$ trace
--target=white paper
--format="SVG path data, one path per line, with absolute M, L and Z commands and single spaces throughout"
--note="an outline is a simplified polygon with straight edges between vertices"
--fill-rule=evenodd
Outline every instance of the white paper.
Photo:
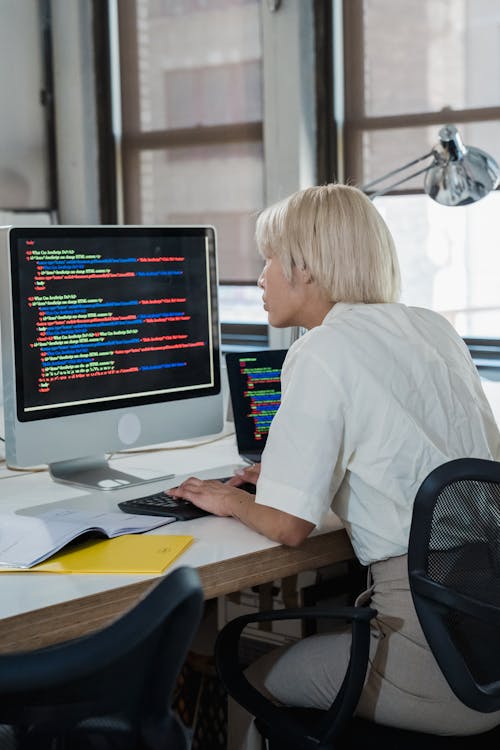
M 73 540 L 88 532 L 97 532 L 109 538 L 125 534 L 138 533 L 150 530 L 175 521 L 173 517 L 155 517 L 140 515 L 126 514 L 121 511 L 107 511 L 92 513 L 69 507 L 59 507 L 51 509 L 49 505 L 44 512 L 40 512 L 37 517 L 23 515 L 7 514 L 0 515 L 0 566 L 9 567 L 29 568 L 48 558 Z

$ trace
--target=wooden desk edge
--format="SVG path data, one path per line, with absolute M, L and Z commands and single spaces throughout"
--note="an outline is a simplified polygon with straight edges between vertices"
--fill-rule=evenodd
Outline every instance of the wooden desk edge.
M 108 624 L 132 606 L 156 582 L 154 578 L 26 613 L 0 619 L 0 653 L 40 648 L 55 643 L 84 635 Z M 311 537 L 299 548 L 275 547 L 203 566 L 198 568 L 206 600 L 309 570 L 313 570 L 355 557 L 346 532 L 342 529 Z

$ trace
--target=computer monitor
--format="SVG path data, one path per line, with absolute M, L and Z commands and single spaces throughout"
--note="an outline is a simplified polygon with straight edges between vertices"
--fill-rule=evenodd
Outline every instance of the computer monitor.
M 8 464 L 24 467 L 47 463 L 53 479 L 99 489 L 115 489 L 145 480 L 113 469 L 107 461 L 108 454 L 124 449 L 217 433 L 223 426 L 217 293 L 216 237 L 213 227 L 131 226 L 57 226 L 45 227 L 2 227 L 0 289 L 6 456 Z

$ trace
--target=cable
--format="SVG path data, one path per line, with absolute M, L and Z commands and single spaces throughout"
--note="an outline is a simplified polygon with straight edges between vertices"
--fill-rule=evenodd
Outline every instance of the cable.
M 36 473 L 47 472 L 49 467 L 28 467 L 24 468 L 8 465 L 5 459 L 1 462 L 6 464 L 6 469 L 11 472 L 15 472 L 19 474 L 28 473 L 26 474 Z M 7 476 L 0 477 L 0 480 L 5 479 L 10 479 L 14 478 L 10 475 L 5 475 Z
M 116 455 L 125 457 L 128 455 L 159 452 L 167 451 L 184 450 L 190 449 L 220 441 L 235 434 L 234 428 L 229 431 L 208 439 L 190 443 L 189 444 L 169 445 L 160 446 L 156 448 L 145 448 L 131 449 L 116 451 L 109 455 L 109 459 Z
M 234 429 L 229 431 L 208 439 L 197 442 L 193 442 L 187 445 L 177 445 L 171 446 L 167 445 L 156 448 L 130 449 L 119 451 L 108 454 L 108 459 L 112 459 L 113 457 L 122 458 L 129 456 L 166 451 L 185 450 L 217 442 L 222 440 L 235 434 Z M 0 459 L 0 464 L 5 463 L 8 470 L 13 472 L 24 473 L 39 473 L 48 471 L 48 466 L 36 467 L 30 467 L 24 468 L 7 465 L 5 459 Z M 13 478 L 8 476 L 0 478 L 1 479 Z

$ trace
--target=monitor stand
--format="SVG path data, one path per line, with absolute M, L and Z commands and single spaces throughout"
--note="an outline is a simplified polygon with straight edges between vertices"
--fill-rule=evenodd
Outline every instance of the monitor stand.
M 53 463 L 49 464 L 49 473 L 54 481 L 78 486 L 92 490 L 103 490 L 107 491 L 171 479 L 176 475 L 172 474 L 161 475 L 148 478 L 144 478 L 116 470 L 111 467 L 105 457 L 96 456 L 82 458 Z

